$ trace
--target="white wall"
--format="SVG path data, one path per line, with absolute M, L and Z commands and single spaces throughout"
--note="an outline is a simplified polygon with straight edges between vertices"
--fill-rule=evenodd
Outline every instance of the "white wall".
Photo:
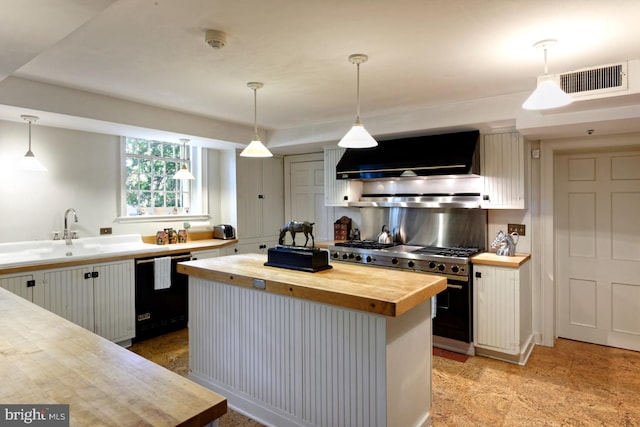
M 26 152 L 28 143 L 28 125 L 23 123 L 0 121 L 0 233 L 0 242 L 50 239 L 54 230 L 59 231 L 63 229 L 63 216 L 66 209 L 72 207 L 77 211 L 79 222 L 73 225 L 81 237 L 98 236 L 100 227 L 112 227 L 114 234 L 138 233 L 145 235 L 153 235 L 159 229 L 166 227 L 182 228 L 184 220 L 136 223 L 119 223 L 120 165 L 120 137 L 116 136 L 41 126 L 36 123 L 32 125 L 32 151 L 50 171 L 42 173 L 30 172 L 12 172 L 12 163 Z M 219 198 L 219 180 L 216 174 L 217 158 L 215 154 L 210 156 L 209 173 L 211 181 L 208 187 L 210 208 L 214 211 L 211 223 L 219 222 L 216 202 Z M 207 229 L 208 222 L 194 225 L 192 230 Z

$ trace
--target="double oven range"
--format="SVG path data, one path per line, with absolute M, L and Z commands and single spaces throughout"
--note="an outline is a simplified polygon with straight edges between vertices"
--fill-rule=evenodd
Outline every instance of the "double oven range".
M 364 207 L 359 209 L 362 240 L 338 242 L 328 248 L 331 260 L 381 268 L 398 269 L 429 274 L 446 276 L 448 287 L 436 296 L 434 305 L 435 315 L 433 322 L 433 346 L 463 353 L 473 354 L 473 268 L 471 257 L 485 249 L 487 240 L 487 210 L 471 208 L 396 208 Z M 393 232 L 392 243 L 379 243 L 378 234 L 384 226 Z
M 447 289 L 436 296 L 436 311 L 433 323 L 433 335 L 470 344 L 472 340 L 472 265 L 469 258 L 478 253 L 481 249 L 470 247 L 438 247 L 380 243 L 372 240 L 354 241 L 338 242 L 329 248 L 331 260 L 374 266 L 398 269 L 446 276 L 447 280 Z

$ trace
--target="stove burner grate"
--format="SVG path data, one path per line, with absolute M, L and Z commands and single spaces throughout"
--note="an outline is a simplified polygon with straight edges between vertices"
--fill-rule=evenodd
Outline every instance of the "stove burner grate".
M 438 255 L 452 257 L 469 257 L 479 252 L 479 248 L 461 247 L 425 247 L 412 252 L 414 253 L 434 255 Z
M 354 248 L 363 249 L 383 249 L 392 247 L 396 244 L 392 243 L 381 243 L 376 241 L 370 240 L 362 240 L 358 241 L 353 241 L 339 242 L 335 243 L 335 246 Z

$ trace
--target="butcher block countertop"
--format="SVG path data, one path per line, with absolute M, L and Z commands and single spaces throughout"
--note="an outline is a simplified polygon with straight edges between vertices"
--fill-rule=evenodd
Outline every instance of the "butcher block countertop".
M 343 263 L 331 264 L 333 268 L 313 273 L 268 266 L 264 266 L 268 256 L 260 254 L 239 254 L 230 256 L 183 262 L 178 264 L 178 272 L 203 279 L 251 288 L 254 287 L 254 279 L 261 279 L 265 281 L 265 292 L 282 295 L 393 317 L 399 316 L 426 301 L 446 288 L 446 277 Z
M 483 265 L 497 266 L 502 267 L 517 268 L 526 262 L 530 260 L 530 254 L 516 254 L 513 256 L 499 256 L 494 253 L 486 252 L 475 256 L 471 260 L 472 264 Z
M 224 397 L 137 355 L 20 297 L 0 288 L 0 377 L 0 403 L 5 404 L 69 404 L 70 426 L 201 426 L 212 422 L 227 412 L 227 402 Z

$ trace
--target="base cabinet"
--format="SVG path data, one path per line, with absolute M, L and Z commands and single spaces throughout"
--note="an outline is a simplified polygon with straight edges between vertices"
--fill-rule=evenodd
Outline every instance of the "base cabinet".
M 114 342 L 124 342 L 133 338 L 135 334 L 135 296 L 133 260 L 120 262 L 106 263 L 68 268 L 35 271 L 29 274 L 0 277 L 0 286 L 70 321 Z
M 531 295 L 530 270 L 530 263 L 528 262 L 517 268 L 511 268 L 482 265 L 474 265 L 474 343 L 477 354 L 525 365 L 533 346 Z

